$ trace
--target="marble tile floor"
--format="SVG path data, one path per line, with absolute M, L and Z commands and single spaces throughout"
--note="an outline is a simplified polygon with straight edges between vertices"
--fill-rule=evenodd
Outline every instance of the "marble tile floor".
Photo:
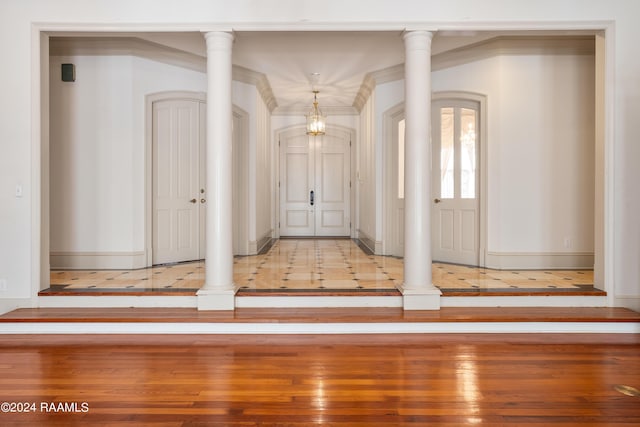
M 402 283 L 403 271 L 403 261 L 399 258 L 366 254 L 354 241 L 347 239 L 279 239 L 265 254 L 252 256 L 234 257 L 234 281 L 240 293 L 315 291 L 322 292 L 361 291 L 376 292 L 393 291 Z M 173 295 L 195 293 L 204 283 L 204 261 L 195 261 L 135 270 L 51 271 L 51 288 L 41 291 L 41 295 L 55 295 L 75 293 L 149 293 Z M 593 286 L 593 272 L 589 270 L 528 270 L 506 271 L 439 263 L 433 263 L 432 275 L 434 284 L 446 294 L 518 293 L 535 294 L 539 293 L 598 292 Z

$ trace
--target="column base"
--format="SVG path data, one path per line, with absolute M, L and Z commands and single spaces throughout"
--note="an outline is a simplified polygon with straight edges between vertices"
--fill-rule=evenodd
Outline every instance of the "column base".
M 403 310 L 440 310 L 440 301 L 441 291 L 432 285 L 430 286 L 432 287 L 415 289 L 408 289 L 403 286 L 399 287 L 403 295 Z
M 202 289 L 197 292 L 197 302 L 199 311 L 210 310 L 235 310 L 235 290 L 215 290 Z

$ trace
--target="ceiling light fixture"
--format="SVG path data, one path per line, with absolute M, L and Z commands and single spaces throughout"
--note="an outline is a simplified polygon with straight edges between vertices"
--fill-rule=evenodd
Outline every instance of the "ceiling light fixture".
M 326 127 L 326 121 L 325 117 L 322 113 L 318 106 L 317 95 L 319 92 L 318 90 L 314 90 L 314 99 L 313 106 L 309 113 L 306 116 L 307 123 L 306 127 L 307 131 L 307 135 L 311 135 L 315 136 L 320 135 L 324 135 Z

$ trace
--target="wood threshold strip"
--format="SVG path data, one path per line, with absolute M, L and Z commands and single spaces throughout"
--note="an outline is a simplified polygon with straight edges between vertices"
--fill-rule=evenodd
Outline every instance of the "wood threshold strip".
M 640 313 L 624 308 L 591 307 L 581 308 L 558 308 L 536 307 L 518 308 L 508 307 L 466 308 L 448 307 L 432 311 L 406 311 L 401 308 L 370 308 L 239 308 L 234 311 L 199 311 L 194 308 L 56 308 L 18 309 L 0 316 L 0 323 L 37 322 L 109 322 L 122 323 L 126 322 L 177 323 L 347 323 L 460 322 L 640 322 Z
M 390 289 L 379 290 L 375 289 L 351 290 L 347 289 L 343 290 L 288 289 L 239 289 L 236 295 L 238 297 L 272 297 L 293 296 L 298 297 L 303 296 L 307 297 L 320 296 L 342 297 L 383 296 L 402 296 L 401 291 Z M 463 290 L 441 289 L 443 297 L 464 297 L 527 296 L 607 296 L 606 292 L 599 290 L 588 291 L 582 290 L 537 290 L 524 289 L 502 290 L 491 289 L 481 290 Z M 97 297 L 102 296 L 193 296 L 197 295 L 197 290 L 173 291 L 151 290 L 132 291 L 124 290 L 64 290 L 58 291 L 47 289 L 37 294 L 42 297 L 69 296 Z

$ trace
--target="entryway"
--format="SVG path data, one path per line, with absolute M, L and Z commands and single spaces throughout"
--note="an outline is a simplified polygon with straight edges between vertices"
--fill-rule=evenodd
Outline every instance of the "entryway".
M 310 236 L 350 236 L 351 232 L 351 132 L 339 129 L 331 129 L 323 136 L 307 136 L 303 128 L 297 128 L 280 132 L 279 137 L 280 162 L 279 189 L 280 208 L 279 213 L 279 236 L 297 237 Z

